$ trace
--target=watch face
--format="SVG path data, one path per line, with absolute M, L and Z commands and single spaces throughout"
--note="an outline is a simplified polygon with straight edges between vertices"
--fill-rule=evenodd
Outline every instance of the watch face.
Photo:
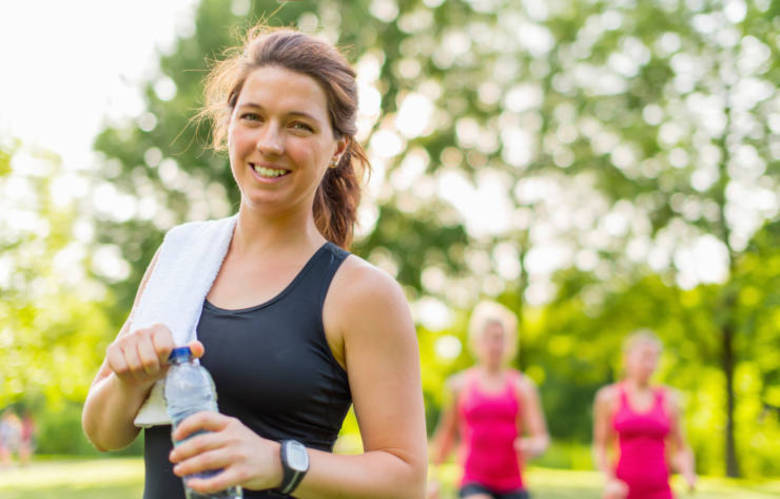
M 287 458 L 289 466 L 294 470 L 300 472 L 307 471 L 308 467 L 308 455 L 305 446 L 297 442 L 290 442 L 287 447 Z

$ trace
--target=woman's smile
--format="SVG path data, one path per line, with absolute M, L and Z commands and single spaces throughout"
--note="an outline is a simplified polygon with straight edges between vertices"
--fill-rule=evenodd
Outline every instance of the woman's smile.
M 291 170 L 286 169 L 273 166 L 268 166 L 258 163 L 254 163 L 250 162 L 249 164 L 259 180 L 264 182 L 276 180 L 291 173 Z

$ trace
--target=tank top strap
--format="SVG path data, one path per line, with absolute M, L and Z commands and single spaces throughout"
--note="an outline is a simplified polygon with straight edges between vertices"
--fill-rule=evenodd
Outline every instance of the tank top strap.
M 619 396 L 619 409 L 631 408 L 628 400 L 628 395 L 627 391 L 623 382 L 617 383 L 617 388 Z
M 305 285 L 298 287 L 303 290 L 316 290 L 317 302 L 321 311 L 323 305 L 332 280 L 340 266 L 350 253 L 327 240 L 312 258 L 311 267 L 303 278 Z
M 660 386 L 654 389 L 654 403 L 655 409 L 667 414 L 668 410 L 667 405 L 667 391 L 664 387 Z
M 506 390 L 507 390 L 511 398 L 517 402 L 519 407 L 522 402 L 518 393 L 518 388 L 523 380 L 523 373 L 520 372 L 513 369 L 508 369 L 507 372 Z
M 483 387 L 481 379 L 481 374 L 478 368 L 475 367 L 469 370 L 470 379 L 468 380 L 469 388 L 469 393 L 473 396 L 477 394 L 481 394 L 483 395 L 486 393 Z
M 477 388 L 477 376 L 475 368 L 470 368 L 462 372 L 462 384 L 456 394 L 457 405 L 462 409 L 474 395 Z
M 475 392 L 479 390 L 479 372 L 476 367 L 467 370 L 465 374 L 464 392 L 470 394 Z

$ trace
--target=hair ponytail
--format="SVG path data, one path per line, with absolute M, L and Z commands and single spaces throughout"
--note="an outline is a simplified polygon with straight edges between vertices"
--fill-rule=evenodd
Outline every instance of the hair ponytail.
M 363 149 L 358 143 L 350 140 L 349 144 L 336 167 L 328 168 L 316 192 L 314 201 L 313 212 L 316 225 L 325 238 L 344 249 L 348 249 L 352 242 L 354 234 L 354 227 L 357 221 L 357 211 L 361 197 L 361 185 L 364 172 L 368 169 L 369 162 Z

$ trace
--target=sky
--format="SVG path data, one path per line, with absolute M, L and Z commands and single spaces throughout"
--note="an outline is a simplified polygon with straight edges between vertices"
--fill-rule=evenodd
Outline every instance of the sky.
M 143 108 L 140 92 L 141 84 L 156 74 L 158 54 L 170 49 L 177 36 L 192 29 L 194 0 L 136 0 L 129 2 L 90 0 L 26 0 L 0 2 L 0 58 L 3 76 L 0 80 L 0 137 L 21 139 L 25 145 L 42 147 L 61 155 L 66 169 L 87 169 L 91 163 L 91 147 L 95 136 L 106 122 L 139 115 Z

